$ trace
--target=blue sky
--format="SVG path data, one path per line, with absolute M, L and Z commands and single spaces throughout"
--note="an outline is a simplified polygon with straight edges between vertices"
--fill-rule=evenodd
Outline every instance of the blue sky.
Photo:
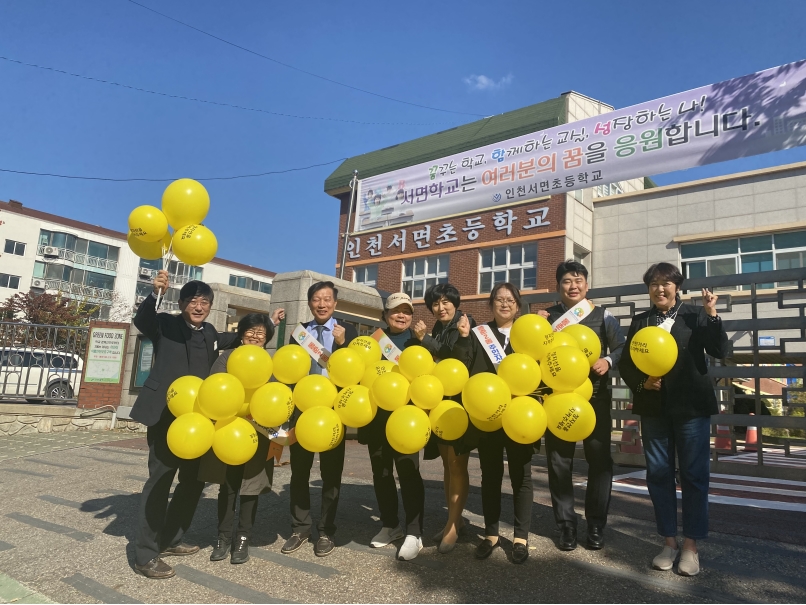
M 288 118 L 147 94 L 0 60 L 0 168 L 87 176 L 168 178 L 240 175 L 307 166 L 367 152 L 477 119 L 532 104 L 573 89 L 619 108 L 805 58 L 806 2 L 700 2 L 695 10 L 682 4 L 636 2 L 396 2 L 327 2 L 281 3 L 246 0 L 236 3 L 207 0 L 136 0 L 172 17 L 293 66 L 389 97 L 461 113 L 434 111 L 387 100 L 320 80 L 216 41 L 125 0 L 28 0 L 3 3 L 0 25 L 0 56 L 166 93 L 329 120 Z M 212 199 L 207 224 L 219 236 L 219 256 L 280 272 L 303 269 L 333 273 L 336 254 L 338 202 L 323 193 L 323 181 L 338 164 L 300 172 L 249 179 L 205 182 Z M 117 183 L 60 179 L 0 173 L 0 200 L 16 199 L 28 206 L 125 231 L 127 214 L 138 204 L 158 204 L 166 183 Z M 655 177 L 662 184 L 806 160 L 804 147 Z M 375 125 L 353 124 L 338 120 L 388 123 Z M 301 224 L 311 244 L 300 243 Z

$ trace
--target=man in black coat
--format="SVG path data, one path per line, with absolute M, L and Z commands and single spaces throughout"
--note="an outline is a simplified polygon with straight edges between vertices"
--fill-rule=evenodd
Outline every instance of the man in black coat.
M 281 549 L 284 554 L 292 553 L 302 547 L 310 538 L 312 523 L 310 511 L 310 499 L 309 480 L 315 454 L 303 448 L 296 440 L 294 427 L 301 413 L 296 409 L 291 418 L 291 428 L 289 432 L 291 479 L 290 484 L 290 509 L 292 520 L 292 534 Z M 340 322 L 333 317 L 337 302 L 338 290 L 331 281 L 314 283 L 307 291 L 308 306 L 315 319 L 301 325 L 330 352 L 346 347 L 358 334 L 352 325 Z M 321 516 L 317 526 L 319 537 L 314 546 L 315 556 L 327 556 L 336 547 L 332 537 L 336 531 L 335 518 L 339 499 L 345 452 L 345 443 L 343 439 L 337 447 L 319 454 L 322 483 Z M 312 359 L 310 374 L 327 375 L 327 370 Z M 289 344 L 298 344 L 292 335 Z
M 167 408 L 166 393 L 172 382 L 181 376 L 190 375 L 205 379 L 220 350 L 231 347 L 237 337 L 234 333 L 218 334 L 214 327 L 206 322 L 213 300 L 213 290 L 203 281 L 191 281 L 181 287 L 179 299 L 180 316 L 156 312 L 156 295 L 168 289 L 168 273 L 162 269 L 154 280 L 153 293 L 141 303 L 133 320 L 136 327 L 153 342 L 154 350 L 154 365 L 131 411 L 131 417 L 147 426 L 149 478 L 143 487 L 135 543 L 136 556 L 135 571 L 148 578 L 165 579 L 175 575 L 173 568 L 162 560 L 159 556 L 178 556 L 194 554 L 200 547 L 181 544 L 181 538 L 190 525 L 205 483 L 198 479 L 199 460 L 183 460 L 173 454 L 167 446 L 167 431 L 174 417 Z M 178 469 L 179 481 L 169 505 L 168 500 L 171 486 Z

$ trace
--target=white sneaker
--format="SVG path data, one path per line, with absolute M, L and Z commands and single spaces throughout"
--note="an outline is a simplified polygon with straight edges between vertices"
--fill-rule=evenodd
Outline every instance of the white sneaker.
M 696 576 L 700 571 L 698 556 L 696 552 L 683 548 L 681 552 L 678 568 L 679 573 L 684 576 Z
M 402 539 L 405 535 L 400 526 L 392 528 L 383 527 L 379 533 L 372 539 L 370 546 L 374 548 L 380 548 L 388 545 L 397 540 Z
M 423 546 L 421 537 L 411 535 L 407 535 L 403 544 L 398 553 L 398 559 L 408 561 L 412 560 L 417 557 Z
M 680 549 L 674 549 L 668 546 L 664 546 L 662 551 L 654 558 L 652 563 L 653 567 L 658 570 L 667 571 L 673 568 L 675 561 L 680 553 Z

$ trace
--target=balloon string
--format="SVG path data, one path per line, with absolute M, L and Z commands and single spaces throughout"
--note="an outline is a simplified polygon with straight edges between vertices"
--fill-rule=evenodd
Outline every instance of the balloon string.
M 172 259 L 173 255 L 172 248 L 173 242 L 172 239 L 166 254 L 162 257 L 163 263 L 163 268 L 167 267 Z M 157 298 L 155 307 L 158 309 L 164 293 L 162 288 L 160 288 L 157 295 Z

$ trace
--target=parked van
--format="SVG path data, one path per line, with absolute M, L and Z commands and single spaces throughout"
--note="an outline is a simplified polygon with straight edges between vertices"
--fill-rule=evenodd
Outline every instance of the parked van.
M 0 398 L 5 399 L 23 398 L 30 402 L 43 401 L 54 404 L 77 399 L 83 367 L 83 361 L 78 355 L 61 351 L 31 348 L 1 348 L 0 353 Z

